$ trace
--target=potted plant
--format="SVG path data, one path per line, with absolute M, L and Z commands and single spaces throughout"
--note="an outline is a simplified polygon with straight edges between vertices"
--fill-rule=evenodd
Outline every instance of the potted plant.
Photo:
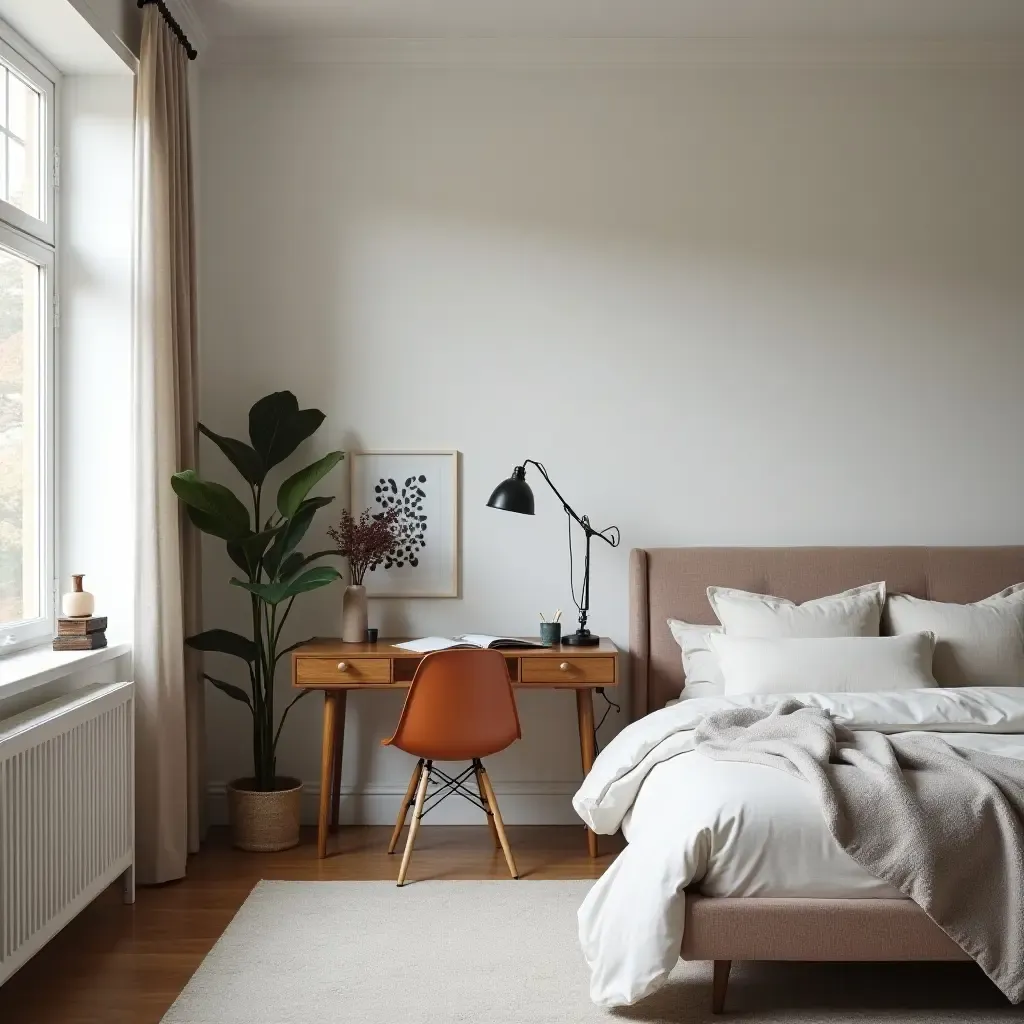
M 348 559 L 350 582 L 344 593 L 342 619 L 342 642 L 358 642 L 364 640 L 367 626 L 367 600 L 364 582 L 367 571 L 372 571 L 397 549 L 400 538 L 399 520 L 402 510 L 396 506 L 374 516 L 368 508 L 356 520 L 347 509 L 342 512 L 338 525 L 329 528 L 327 532 L 337 546 L 337 555 Z
M 343 459 L 344 453 L 336 450 L 289 476 L 278 488 L 275 509 L 266 509 L 263 495 L 267 475 L 320 427 L 325 417 L 319 409 L 300 409 L 295 395 L 284 390 L 259 399 L 249 411 L 249 442 L 219 435 L 200 423 L 199 430 L 219 447 L 249 486 L 249 508 L 226 486 L 199 478 L 192 469 L 174 474 L 170 483 L 196 528 L 226 542 L 228 555 L 243 575 L 229 581 L 249 594 L 252 622 L 251 637 L 216 627 L 187 638 L 186 643 L 195 650 L 227 654 L 247 664 L 249 689 L 203 673 L 212 685 L 247 707 L 252 719 L 253 776 L 232 781 L 227 788 L 233 843 L 244 850 L 284 850 L 299 843 L 300 780 L 277 775 L 276 750 L 289 709 L 308 692 L 296 696 L 276 718 L 274 685 L 277 665 L 297 644 L 280 650 L 282 630 L 297 596 L 331 584 L 340 574 L 335 568 L 310 564 L 334 550 L 303 555 L 298 548 L 317 510 L 334 500 L 330 497 L 308 497 L 311 490 Z

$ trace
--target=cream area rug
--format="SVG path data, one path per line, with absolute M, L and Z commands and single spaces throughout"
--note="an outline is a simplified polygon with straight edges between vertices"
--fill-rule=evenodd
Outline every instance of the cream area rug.
M 679 964 L 666 987 L 645 1002 L 615 1012 L 594 1007 L 587 995 L 588 977 L 576 936 L 576 910 L 592 882 L 507 881 L 417 882 L 400 889 L 390 882 L 260 882 L 163 1020 L 165 1024 L 545 1024 L 608 1024 L 615 1021 L 669 1024 L 738 1020 L 760 1024 L 857 1022 L 861 1024 L 1024 1021 L 1024 1009 L 1012 1008 L 974 965 L 869 965 L 741 964 L 734 966 L 725 1018 L 710 1015 L 710 964 Z

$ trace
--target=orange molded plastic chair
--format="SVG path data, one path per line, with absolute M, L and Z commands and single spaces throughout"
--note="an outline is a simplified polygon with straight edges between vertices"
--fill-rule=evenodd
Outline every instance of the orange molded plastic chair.
M 394 853 L 410 807 L 413 815 L 397 883 L 403 886 L 419 826 L 424 814 L 448 796 L 458 794 L 485 811 L 496 845 L 500 844 L 513 878 L 519 878 L 491 783 L 480 759 L 502 751 L 522 736 L 511 682 L 504 657 L 496 650 L 450 650 L 427 654 L 416 669 L 394 737 L 382 741 L 382 745 L 392 745 L 418 758 L 387 851 Z M 471 761 L 471 766 L 454 779 L 433 765 L 433 761 Z M 427 788 L 431 781 L 443 788 L 431 793 L 428 807 Z M 471 792 L 464 784 L 474 775 L 477 793 Z

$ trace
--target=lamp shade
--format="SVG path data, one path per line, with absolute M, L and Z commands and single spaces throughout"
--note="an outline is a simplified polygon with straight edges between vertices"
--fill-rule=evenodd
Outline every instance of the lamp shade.
M 534 515 L 535 504 L 533 492 L 525 478 L 525 467 L 517 466 L 514 470 L 513 475 L 502 482 L 493 491 L 487 503 L 488 507 L 494 508 L 526 515 Z

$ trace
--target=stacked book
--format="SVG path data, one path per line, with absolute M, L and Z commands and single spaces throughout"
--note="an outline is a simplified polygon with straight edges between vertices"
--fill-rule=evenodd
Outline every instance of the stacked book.
M 90 617 L 62 617 L 57 619 L 57 634 L 53 642 L 53 651 L 85 651 L 103 648 L 107 646 L 106 630 L 107 626 L 107 617 L 88 616 Z

